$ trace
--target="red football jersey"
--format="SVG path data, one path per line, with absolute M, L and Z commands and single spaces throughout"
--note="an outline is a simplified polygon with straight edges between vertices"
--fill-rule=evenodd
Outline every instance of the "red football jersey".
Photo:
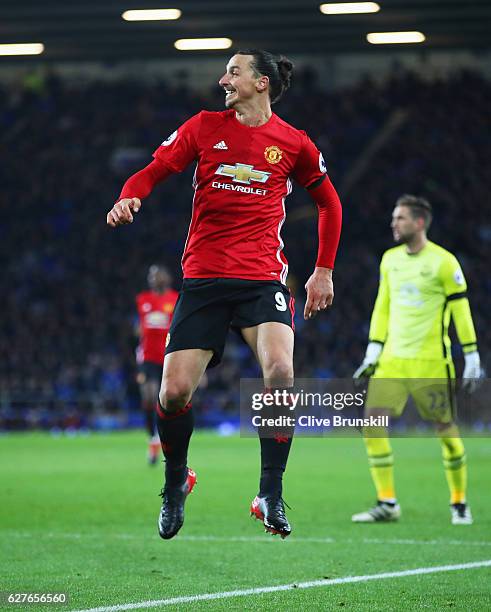
M 225 277 L 258 280 L 279 280 L 285 284 L 288 268 L 280 232 L 285 219 L 285 198 L 292 190 L 290 178 L 293 178 L 303 186 L 308 187 L 327 173 L 322 155 L 305 133 L 293 127 L 274 114 L 265 125 L 257 127 L 245 126 L 237 120 L 234 110 L 219 112 L 201 112 L 190 119 L 169 136 L 155 152 L 153 156 L 174 172 L 181 172 L 193 161 L 197 161 L 194 180 L 195 190 L 191 222 L 182 261 L 184 278 Z
M 178 294 L 175 290 L 169 289 L 163 295 L 152 291 L 147 291 L 137 294 L 136 301 L 140 326 L 140 342 L 137 352 L 137 361 L 140 363 L 149 361 L 161 365 L 163 364 L 166 337 L 169 330 L 174 309 Z

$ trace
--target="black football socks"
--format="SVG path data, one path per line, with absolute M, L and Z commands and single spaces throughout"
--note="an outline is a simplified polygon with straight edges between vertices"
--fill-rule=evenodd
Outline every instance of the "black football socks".
M 157 432 L 156 419 L 156 415 L 154 410 L 145 408 L 144 411 L 145 419 L 145 423 L 146 429 L 150 437 L 153 438 Z
M 191 407 L 191 403 L 189 403 L 183 408 L 175 412 L 167 412 L 158 402 L 156 411 L 157 413 L 157 427 L 166 463 L 165 470 L 166 485 L 173 486 L 179 486 L 183 484 L 187 477 L 187 456 L 190 439 L 194 428 L 194 416 Z
M 284 435 L 278 435 L 274 438 L 268 437 L 260 437 L 261 455 L 261 472 L 259 497 L 281 496 L 282 490 L 282 479 L 286 466 L 292 441 L 292 435 L 288 436 Z
M 261 471 L 259 497 L 274 497 L 281 496 L 282 490 L 282 479 L 287 463 L 294 432 L 294 427 L 287 426 L 275 427 L 258 427 L 261 451 Z M 265 393 L 280 394 L 275 403 L 266 411 L 263 408 L 264 416 L 275 418 L 292 416 L 294 412 L 290 410 L 288 395 L 284 396 L 286 390 L 287 394 L 291 389 L 291 382 L 283 385 L 265 384 Z

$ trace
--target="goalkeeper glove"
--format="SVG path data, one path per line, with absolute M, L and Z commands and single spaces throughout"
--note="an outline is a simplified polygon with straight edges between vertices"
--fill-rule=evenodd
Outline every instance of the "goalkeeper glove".
M 474 351 L 464 354 L 465 365 L 462 377 L 462 388 L 469 393 L 476 391 L 481 384 L 482 374 L 480 362 L 480 357 L 478 351 Z
M 376 342 L 371 341 L 368 345 L 364 359 L 362 363 L 354 373 L 353 376 L 354 379 L 358 379 L 362 377 L 370 377 L 374 373 L 375 369 L 377 363 L 383 348 L 383 344 Z

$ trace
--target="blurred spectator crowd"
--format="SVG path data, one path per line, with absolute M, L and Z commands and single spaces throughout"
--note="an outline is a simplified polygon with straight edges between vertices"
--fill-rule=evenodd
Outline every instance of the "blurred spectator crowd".
M 2 313 L 0 327 L 0 429 L 114 427 L 136 423 L 139 402 L 134 353 L 135 294 L 143 289 L 149 264 L 162 262 L 173 271 L 176 289 L 181 281 L 180 260 L 191 212 L 193 168 L 166 181 L 147 199 L 134 224 L 114 231 L 106 227 L 106 216 L 127 177 L 150 161 L 152 152 L 176 127 L 200 109 L 222 110 L 224 94 L 216 87 L 205 97 L 184 84 L 178 87 L 129 81 L 72 84 L 51 74 L 7 87 L 0 84 L 1 188 L 0 244 Z M 326 93 L 311 70 L 299 71 L 292 88 L 274 110 L 283 118 L 309 134 L 323 152 L 331 179 L 340 191 L 344 208 L 344 229 L 334 276 L 335 301 L 331 310 L 306 323 L 302 317 L 305 282 L 314 268 L 317 244 L 315 206 L 299 186 L 287 200 L 288 215 L 283 234 L 297 306 L 295 367 L 297 377 L 349 377 L 363 356 L 378 279 L 378 265 L 382 252 L 393 244 L 389 225 L 393 203 L 402 192 L 424 195 L 432 202 L 436 215 L 429 237 L 458 255 L 466 275 L 482 358 L 487 361 L 491 344 L 491 330 L 485 319 L 491 310 L 491 219 L 489 207 L 491 84 L 477 74 L 467 72 L 430 82 L 408 72 L 396 72 L 381 84 L 366 78 L 351 88 Z M 202 421 L 237 412 L 240 378 L 260 375 L 247 347 L 231 331 L 223 365 L 211 371 L 195 402 Z M 357 180 L 349 182 L 351 170 L 397 110 L 405 111 L 406 119 L 371 157 Z

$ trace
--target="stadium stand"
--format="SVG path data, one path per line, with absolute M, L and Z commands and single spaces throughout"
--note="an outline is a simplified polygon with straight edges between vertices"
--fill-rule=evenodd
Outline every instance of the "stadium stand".
M 0 218 L 0 241 L 2 313 L 0 325 L 0 429 L 112 427 L 130 426 L 138 417 L 138 390 L 135 380 L 134 297 L 144 286 L 148 264 L 162 260 L 180 280 L 180 259 L 191 211 L 191 170 L 168 180 L 149 197 L 134 224 L 114 232 L 106 227 L 105 216 L 127 176 L 150 161 L 152 151 L 182 122 L 200 109 L 222 110 L 223 96 L 217 87 L 204 98 L 183 84 L 179 87 L 122 81 L 117 83 L 95 82 L 75 85 L 50 74 L 27 78 L 14 86 L 0 86 L 2 214 Z M 331 178 L 340 191 L 344 208 L 344 230 L 335 273 L 335 303 L 330 312 L 306 323 L 297 315 L 296 370 L 297 377 L 349 377 L 365 351 L 369 318 L 377 286 L 378 261 L 383 250 L 391 245 L 390 216 L 394 200 L 405 191 L 427 196 L 433 204 L 436 218 L 430 237 L 459 256 L 465 272 L 483 360 L 490 354 L 491 330 L 484 320 L 491 309 L 491 283 L 488 267 L 491 256 L 491 225 L 488 210 L 491 111 L 489 105 L 491 84 L 476 73 L 462 71 L 444 80 L 427 81 L 412 73 L 398 71 L 381 84 L 365 78 L 355 86 L 328 93 L 322 90 L 312 71 L 302 71 L 289 94 L 275 109 L 281 117 L 306 130 L 324 153 Z M 217 424 L 238 411 L 238 378 L 259 375 L 248 349 L 231 334 L 223 365 L 209 373 L 208 384 L 195 399 L 204 424 Z M 310 198 L 297 187 L 287 202 L 289 218 L 283 230 L 292 283 L 296 291 L 298 315 L 302 313 L 303 285 L 314 265 L 317 240 L 315 217 L 305 213 Z M 348 181 L 350 170 L 363 158 L 396 109 L 404 112 L 404 120 L 391 132 L 354 181 Z M 387 232 L 380 231 L 381 220 L 387 221 Z

